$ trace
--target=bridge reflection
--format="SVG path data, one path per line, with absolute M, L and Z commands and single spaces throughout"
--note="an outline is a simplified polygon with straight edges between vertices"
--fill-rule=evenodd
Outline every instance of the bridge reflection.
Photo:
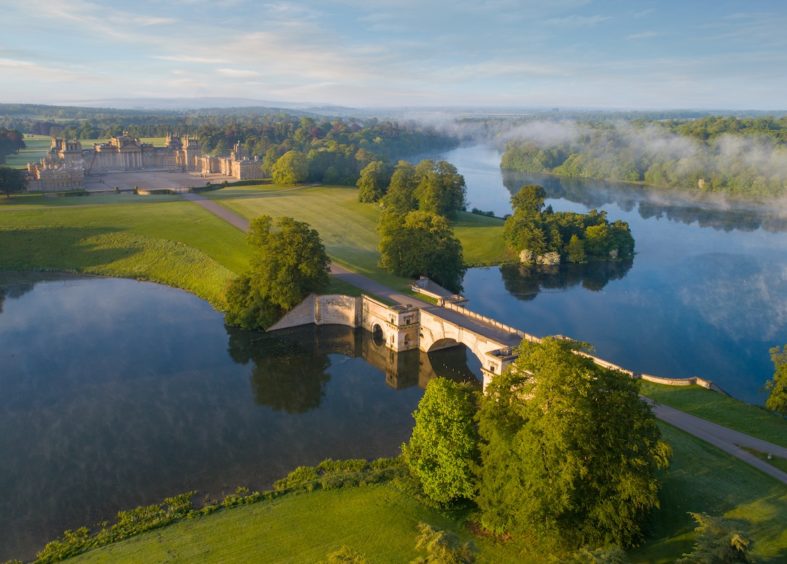
M 417 350 L 397 352 L 388 348 L 370 332 L 339 325 L 314 326 L 310 325 L 266 333 L 227 328 L 229 339 L 229 353 L 233 360 L 241 364 L 252 364 L 251 385 L 255 403 L 291 413 L 306 412 L 319 406 L 330 378 L 331 355 L 339 354 L 351 358 L 361 358 L 382 372 L 389 387 L 399 390 L 416 386 L 425 388 L 430 380 L 439 376 L 458 381 L 466 381 L 481 385 L 480 364 L 472 355 L 468 355 L 464 344 L 427 353 Z

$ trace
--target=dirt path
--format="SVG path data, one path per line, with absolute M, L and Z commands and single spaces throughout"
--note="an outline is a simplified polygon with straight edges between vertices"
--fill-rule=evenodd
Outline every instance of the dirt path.
M 651 405 L 656 416 L 663 421 L 675 427 L 707 442 L 787 485 L 787 474 L 743 449 L 744 447 L 787 459 L 787 448 L 770 443 L 694 416 L 668 406 L 658 404 L 646 398 Z M 389 299 L 400 304 L 432 309 L 433 305 L 413 297 L 401 293 L 367 277 L 352 271 L 342 266 L 331 263 L 331 274 L 344 281 L 369 293 Z M 191 201 L 243 231 L 249 231 L 249 220 L 196 193 L 183 194 L 184 199 Z

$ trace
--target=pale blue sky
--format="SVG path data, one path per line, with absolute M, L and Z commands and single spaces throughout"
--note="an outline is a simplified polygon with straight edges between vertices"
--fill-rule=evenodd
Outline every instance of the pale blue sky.
M 506 106 L 635 108 L 787 109 L 787 0 L 664 0 L 656 1 L 592 0 L 346 0 L 261 2 L 249 0 L 139 0 L 120 2 L 89 0 L 0 0 L 0 101 L 58 103 L 121 97 L 232 97 L 363 106 Z

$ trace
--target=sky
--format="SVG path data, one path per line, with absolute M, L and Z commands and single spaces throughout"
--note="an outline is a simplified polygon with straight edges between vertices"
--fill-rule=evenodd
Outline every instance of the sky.
M 548 0 L 340 0 L 267 2 L 256 0 L 139 0 L 118 2 L 89 0 L 0 0 L 0 102 L 52 103 L 63 104 L 118 98 L 236 97 L 259 100 L 361 107 L 503 107 L 641 109 L 787 109 L 787 1 L 781 0 Z

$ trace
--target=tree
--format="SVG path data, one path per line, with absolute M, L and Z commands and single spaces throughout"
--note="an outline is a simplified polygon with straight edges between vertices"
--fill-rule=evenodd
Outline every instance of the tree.
M 478 462 L 478 432 L 474 419 L 477 409 L 477 393 L 468 383 L 458 383 L 439 377 L 430 380 L 414 414 L 415 425 L 409 442 L 402 446 L 403 458 L 411 473 L 419 482 L 425 494 L 438 504 L 445 505 L 460 499 L 473 499 L 476 489 L 474 467 Z
M 0 191 L 6 194 L 6 198 L 10 198 L 11 194 L 23 192 L 27 189 L 27 177 L 25 171 L 6 167 L 0 167 Z
M 308 178 L 309 170 L 308 158 L 303 153 L 293 150 L 289 150 L 277 159 L 275 163 L 272 167 L 272 176 L 274 183 L 284 185 L 292 185 L 304 181 Z
M 381 238 L 379 249 L 381 253 L 380 265 L 385 269 L 398 275 L 412 278 L 422 275 L 427 276 L 452 291 L 459 291 L 461 287 L 461 279 L 464 272 L 462 248 L 445 218 L 441 216 L 421 211 L 410 211 L 403 219 L 388 212 L 384 214 L 379 226 Z
M 695 543 L 691 552 L 684 554 L 678 562 L 682 564 L 711 564 L 744 563 L 752 562 L 749 555 L 752 543 L 734 522 L 702 513 L 689 513 L 697 524 L 695 531 Z
M 767 381 L 766 388 L 769 392 L 769 396 L 766 401 L 766 408 L 782 414 L 787 414 L 787 344 L 780 351 L 778 347 L 771 348 L 769 352 L 775 368 L 773 378 Z
M 544 188 L 538 185 L 523 185 L 516 194 L 511 197 L 512 209 L 529 214 L 536 214 L 541 213 L 545 203 L 546 195 Z
M 569 262 L 577 264 L 586 262 L 586 256 L 584 248 L 584 244 L 582 240 L 578 238 L 576 234 L 573 234 L 567 246 L 567 253 Z
M 392 175 L 383 161 L 378 161 L 371 162 L 362 169 L 357 184 L 359 190 L 357 199 L 361 202 L 375 202 L 384 196 Z
M 419 535 L 416 540 L 416 551 L 425 552 L 427 556 L 422 556 L 412 561 L 412 564 L 472 564 L 475 560 L 476 548 L 472 542 L 461 543 L 457 535 L 449 531 L 439 530 L 423 522 L 418 524 Z
M 415 167 L 405 161 L 399 161 L 391 177 L 387 193 L 383 200 L 383 205 L 387 212 L 402 216 L 413 210 L 417 209 L 418 203 L 414 193 L 418 183 L 416 175 Z
M 307 224 L 288 217 L 279 218 L 274 221 L 270 216 L 261 216 L 252 221 L 247 239 L 254 250 L 249 272 L 232 282 L 227 292 L 228 310 L 225 316 L 226 324 L 249 328 L 266 328 L 283 314 L 301 302 L 308 293 L 321 291 L 328 285 L 329 260 L 317 232 Z
M 416 167 L 416 175 L 418 179 L 418 185 L 415 192 L 419 209 L 451 218 L 455 217 L 457 211 L 464 209 L 466 188 L 463 176 L 459 174 L 454 166 L 445 161 L 434 162 L 429 160 L 420 162 Z
M 640 537 L 643 518 L 658 505 L 658 471 L 668 466 L 669 446 L 661 440 L 656 421 L 648 405 L 639 398 L 637 382 L 623 374 L 599 367 L 577 350 L 579 344 L 565 339 L 547 338 L 540 343 L 522 342 L 513 366 L 490 382 L 482 399 L 479 415 L 481 465 L 478 502 L 483 525 L 497 533 L 534 534 L 555 539 L 572 546 L 608 544 L 630 545 Z

